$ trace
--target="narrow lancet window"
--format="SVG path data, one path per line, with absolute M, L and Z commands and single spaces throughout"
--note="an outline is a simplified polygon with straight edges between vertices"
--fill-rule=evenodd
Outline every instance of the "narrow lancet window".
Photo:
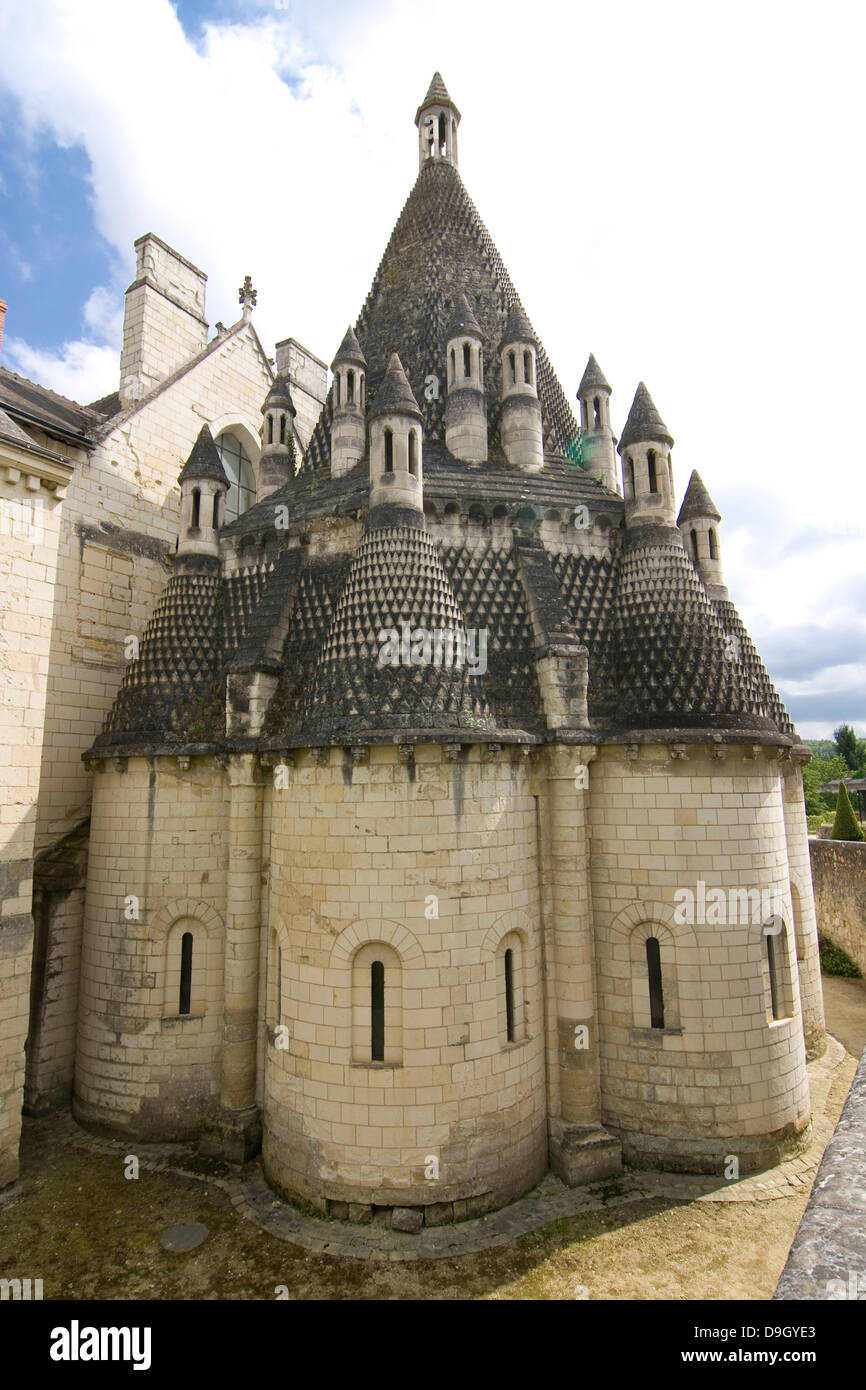
M 698 554 L 698 539 L 696 531 L 693 528 L 690 533 L 690 537 L 693 559 L 696 563 L 699 557 Z
M 524 381 L 528 384 L 532 384 L 532 355 L 530 351 L 526 350 L 523 355 L 524 363 Z
M 471 349 L 469 344 L 463 344 L 464 373 L 465 377 L 471 377 Z
M 213 498 L 212 524 L 214 529 L 218 529 L 220 523 L 219 520 L 219 509 L 220 497 L 219 493 L 216 493 Z
M 774 936 L 768 932 L 765 936 L 768 964 L 772 1019 L 776 1020 L 781 1017 L 779 984 Z
M 410 475 L 417 477 L 418 473 L 418 458 L 417 435 L 416 430 L 411 430 L 408 439 L 408 466 Z
M 394 463 L 393 434 L 390 428 L 386 428 L 384 432 L 385 460 L 385 473 L 393 473 Z
M 192 527 L 198 527 L 200 523 L 200 506 L 201 496 L 200 489 L 193 489 L 191 524 Z
M 284 445 L 286 441 L 286 419 L 285 414 L 280 414 L 280 444 Z
M 506 1019 L 506 1036 L 508 1042 L 513 1042 L 515 1038 L 514 1019 L 514 990 L 513 967 L 513 952 L 510 948 L 505 951 L 504 958 L 505 984 Z
M 664 1028 L 664 1006 L 659 942 L 657 938 L 651 937 L 646 940 L 646 953 L 649 989 L 651 1028 Z
M 512 384 L 516 384 L 516 354 L 512 350 L 509 354 L 510 375 Z
M 181 1016 L 190 1014 L 191 1000 L 193 938 L 192 932 L 185 932 L 182 937 L 181 944 L 181 962 L 178 1012 Z
M 350 369 L 347 374 L 347 404 L 354 404 L 354 396 L 355 376 L 354 371 Z
M 711 559 L 715 561 L 718 557 L 717 550 L 716 534 L 714 528 L 709 528 L 709 554 Z
M 595 397 L 593 402 L 594 414 L 594 428 L 597 432 L 601 427 L 600 398 Z
M 656 456 L 655 451 L 650 450 L 647 457 L 648 469 L 649 491 L 654 494 L 658 491 L 656 465 Z
M 370 980 L 371 996 L 371 1061 L 384 1061 L 385 1010 L 384 997 L 384 964 L 380 961 L 374 961 L 371 966 Z

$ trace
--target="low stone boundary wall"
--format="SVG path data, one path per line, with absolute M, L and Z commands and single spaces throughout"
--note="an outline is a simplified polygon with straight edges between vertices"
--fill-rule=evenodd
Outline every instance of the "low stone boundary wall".
M 805 1212 L 774 1295 L 774 1299 L 799 1300 L 866 1300 L 866 1054 L 864 1050 L 837 1127 L 822 1159 Z
M 831 939 L 834 944 L 844 950 L 866 977 L 866 842 L 829 840 L 810 837 L 809 843 L 815 906 L 819 933 Z

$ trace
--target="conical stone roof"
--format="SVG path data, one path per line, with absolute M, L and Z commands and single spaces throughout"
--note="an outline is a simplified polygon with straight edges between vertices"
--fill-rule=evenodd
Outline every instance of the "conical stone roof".
M 275 378 L 262 407 L 263 411 L 269 408 L 277 408 L 281 407 L 295 413 L 295 408 L 291 396 L 289 378 L 285 375 L 279 375 Z
M 679 525 L 686 521 L 696 518 L 711 518 L 717 521 L 721 521 L 721 516 L 711 498 L 697 471 L 693 470 L 677 520 Z
M 457 298 L 448 327 L 446 336 L 448 340 L 463 335 L 471 335 L 483 340 L 483 333 L 465 293 L 461 293 Z
M 509 308 L 504 332 L 499 344 L 500 348 L 514 342 L 529 342 L 536 346 L 537 340 L 535 334 L 529 321 L 519 302 L 515 301 Z
M 302 725 L 310 737 L 332 739 L 343 734 L 386 729 L 445 730 L 478 726 L 490 718 L 479 680 L 472 674 L 468 662 L 446 664 L 444 646 L 436 663 L 436 633 L 465 633 L 465 623 L 433 539 L 421 528 L 396 526 L 369 531 L 353 558 L 302 711 Z M 421 664 L 412 664 L 414 632 L 414 654 Z M 393 632 L 397 644 L 387 642 Z M 424 651 L 425 633 L 430 647 Z
M 179 482 L 182 484 L 191 480 L 202 479 L 211 479 L 222 483 L 228 488 L 229 480 L 224 469 L 220 455 L 207 423 L 201 429 L 188 458 L 179 476 Z
M 431 377 L 444 381 L 447 332 L 459 294 L 466 294 L 485 342 L 498 345 L 505 331 L 510 307 L 519 298 L 496 248 L 468 194 L 456 167 L 448 160 L 426 160 L 392 233 L 355 330 L 367 362 L 368 399 L 382 380 L 393 352 L 398 351 L 409 379 L 419 387 Z M 541 407 L 545 451 L 565 457 L 580 428 L 542 345 L 527 323 L 522 330 L 537 346 L 537 386 Z M 301 473 L 329 471 L 332 401 L 330 393 L 302 464 Z M 491 441 L 496 444 L 501 410 L 502 372 L 498 352 L 485 353 L 484 384 Z M 444 426 L 445 389 L 420 400 L 426 440 L 438 439 Z
M 347 361 L 357 363 L 362 366 L 366 366 L 366 361 L 354 330 L 350 324 L 332 363 L 332 367 L 341 362 Z
M 578 397 L 597 389 L 601 389 L 611 393 L 611 388 L 592 353 L 590 355 L 579 385 L 577 393 Z
M 642 442 L 663 442 L 672 447 L 674 441 L 661 418 L 644 383 L 640 381 L 619 445 L 619 452 L 631 444 Z
M 398 356 L 395 352 L 391 357 L 385 377 L 368 412 L 370 417 L 395 412 L 408 412 L 421 418 L 421 412 Z
M 460 113 L 448 92 L 440 73 L 435 71 L 426 95 L 416 113 L 415 124 L 418 126 L 422 112 L 432 105 L 446 105 L 450 106 L 459 120 Z

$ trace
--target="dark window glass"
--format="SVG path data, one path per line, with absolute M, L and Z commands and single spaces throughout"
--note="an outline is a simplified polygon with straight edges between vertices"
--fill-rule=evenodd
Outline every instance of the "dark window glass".
M 371 966 L 371 1057 L 373 1061 L 384 1061 L 384 1036 L 385 1028 L 384 1005 L 384 964 L 380 961 L 374 961 Z
M 651 1023 L 652 1028 L 664 1028 L 664 1007 L 660 955 L 660 945 L 658 939 L 651 937 L 646 940 L 646 954 L 649 984 Z
M 193 942 L 193 933 L 187 932 L 182 935 L 181 948 L 181 960 L 179 1002 L 179 1014 L 183 1015 L 190 1014 L 192 964 Z

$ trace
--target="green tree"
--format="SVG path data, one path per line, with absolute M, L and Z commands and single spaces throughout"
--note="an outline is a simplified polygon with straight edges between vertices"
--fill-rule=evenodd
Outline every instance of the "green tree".
M 864 835 L 857 821 L 844 781 L 840 783 L 834 824 L 831 838 L 838 840 L 863 841 Z
M 843 757 L 851 772 L 857 772 L 861 770 L 866 762 L 866 742 L 857 738 L 855 731 L 851 726 L 844 724 L 834 730 L 834 739 L 839 755 Z
M 834 780 L 843 778 L 849 775 L 849 769 L 841 755 L 830 758 L 814 757 L 803 769 L 803 782 L 807 814 L 816 815 L 821 812 L 831 813 L 835 804 L 834 793 L 820 793 L 818 788 Z

